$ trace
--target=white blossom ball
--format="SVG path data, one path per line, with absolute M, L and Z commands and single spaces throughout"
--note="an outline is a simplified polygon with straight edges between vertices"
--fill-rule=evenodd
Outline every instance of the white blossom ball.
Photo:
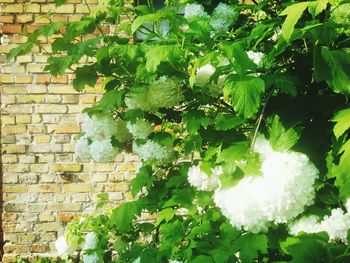
M 85 133 L 86 136 L 94 140 L 102 140 L 107 139 L 111 137 L 115 134 L 117 128 L 116 125 L 115 121 L 112 117 L 108 116 L 100 115 L 94 115 L 91 117 L 87 115 L 84 115 L 83 119 L 82 128 Z
M 238 16 L 238 13 L 230 6 L 224 3 L 219 3 L 219 4 L 214 10 L 213 14 L 211 18 L 210 23 L 215 30 L 224 32 L 229 30 L 229 28 L 236 20 Z
M 89 249 L 93 249 L 97 247 L 98 239 L 98 237 L 96 233 L 94 232 L 88 232 L 85 237 L 83 248 L 85 250 Z
M 304 217 L 297 221 L 297 222 L 290 224 L 289 225 L 289 233 L 293 235 L 296 235 L 302 232 L 309 233 L 316 233 L 322 231 L 319 223 L 320 219 L 318 216 L 312 215 L 310 216 Z
M 75 156 L 76 158 L 81 160 L 82 161 L 86 161 L 91 159 L 92 157 L 90 151 L 90 147 L 88 143 L 88 139 L 87 136 L 83 136 L 83 137 L 76 141 L 75 146 Z
M 195 84 L 200 87 L 204 87 L 207 85 L 208 85 L 210 78 L 214 73 L 216 69 L 215 68 L 215 67 L 210 64 L 206 64 L 201 67 L 198 68 L 196 72 L 196 75 Z
M 87 254 L 89 255 L 85 254 L 83 256 L 83 262 L 86 263 L 99 263 L 101 262 L 100 257 L 96 254 L 98 253 L 94 252 L 91 254 Z
M 238 228 L 255 233 L 267 231 L 269 225 L 274 224 L 284 223 L 302 213 L 305 207 L 313 203 L 315 191 L 313 185 L 315 180 L 318 176 L 318 171 L 315 166 L 311 163 L 306 155 L 294 152 L 279 152 L 273 151 L 272 147 L 268 146 L 265 139 L 260 138 L 256 143 L 255 149 L 263 150 L 262 157 L 261 176 L 253 176 L 247 175 L 234 186 L 229 188 L 221 188 L 217 189 L 214 195 L 214 200 L 216 204 L 222 211 L 223 215 L 227 217 L 232 225 Z
M 185 8 L 184 9 L 184 16 L 187 20 L 188 19 L 199 17 L 206 17 L 207 15 L 207 13 L 205 11 L 203 6 L 198 4 L 194 4 L 194 3 L 192 4 L 186 4 Z
M 145 144 L 139 145 L 138 146 L 135 142 L 133 145 L 133 150 L 142 160 L 146 161 L 155 162 L 155 163 L 163 165 L 168 164 L 173 160 L 174 156 L 173 149 L 169 146 L 164 146 L 151 140 L 147 140 Z
M 260 52 L 248 51 L 247 54 L 250 59 L 257 65 L 259 65 L 262 60 L 262 59 L 264 55 L 264 53 Z
M 136 123 L 132 123 L 128 122 L 127 125 L 127 127 L 129 131 L 135 138 L 139 139 L 143 139 L 147 138 L 149 134 L 153 131 L 153 125 L 147 121 L 142 119 L 140 119 L 135 122 Z
M 127 122 L 126 122 L 122 120 L 116 120 L 115 122 L 115 126 L 116 128 L 114 134 L 113 134 L 116 139 L 121 142 L 125 142 L 131 139 L 132 137 L 132 135 L 130 133 L 128 128 L 127 127 Z
M 90 146 L 90 150 L 93 161 L 94 160 L 98 162 L 108 162 L 113 160 L 118 152 L 119 152 L 117 148 L 113 147 L 113 146 L 110 139 L 106 139 L 108 140 L 103 140 L 101 141 L 97 140 L 92 142 Z
M 64 236 L 60 236 L 55 242 L 55 247 L 57 251 L 57 255 L 62 258 L 67 258 L 70 252 L 70 250 L 66 240 Z
M 212 191 L 216 189 L 219 185 L 219 176 L 222 172 L 221 168 L 217 167 L 219 168 L 212 169 L 212 173 L 210 176 L 200 170 L 200 167 L 196 166 L 191 166 L 188 172 L 188 180 L 190 184 L 199 190 L 204 191 Z

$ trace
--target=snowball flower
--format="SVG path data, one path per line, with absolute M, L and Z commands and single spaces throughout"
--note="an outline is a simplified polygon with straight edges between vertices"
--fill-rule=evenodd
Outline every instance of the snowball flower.
M 234 9 L 230 6 L 224 3 L 219 3 L 219 4 L 214 10 L 213 15 L 211 18 L 210 24 L 211 24 L 213 28 L 217 31 L 228 31 L 230 26 L 231 25 L 235 22 L 238 16 L 238 13 L 234 11 Z
M 191 19 L 191 18 L 207 16 L 207 14 L 204 10 L 204 7 L 202 5 L 196 4 L 186 4 L 185 8 L 184 9 L 184 17 L 187 19 Z
M 320 221 L 317 216 L 304 217 L 293 223 L 289 225 L 289 233 L 293 235 L 297 235 L 301 232 L 310 233 L 315 233 L 324 231 L 328 233 L 330 241 L 342 241 L 343 243 L 347 243 L 347 233 L 350 228 L 350 216 L 349 212 L 345 212 L 339 208 L 335 208 L 337 209 L 332 209 L 331 214 L 326 216 Z
M 260 52 L 248 51 L 247 54 L 250 59 L 256 64 L 259 65 L 264 55 L 264 54 Z
M 108 116 L 98 115 L 94 115 L 91 117 L 87 115 L 84 115 L 83 119 L 82 128 L 85 133 L 86 136 L 94 140 L 101 140 L 109 138 L 115 133 L 117 128 L 116 127 L 115 121 L 112 117 Z
M 91 249 L 93 249 L 97 247 L 98 239 L 98 237 L 96 233 L 94 232 L 90 232 L 88 233 L 87 233 L 85 237 L 85 241 L 83 247 L 84 250 Z
M 148 121 L 141 119 L 140 119 L 135 122 L 136 123 L 132 123 L 128 122 L 127 125 L 127 127 L 130 132 L 135 138 L 139 139 L 143 139 L 147 138 L 149 134 L 153 131 L 153 126 Z
M 226 189 L 222 188 L 217 189 L 214 195 L 214 200 L 216 204 L 222 211 L 223 215 L 227 217 L 232 225 L 238 228 L 255 233 L 263 231 L 267 231 L 269 225 L 273 223 L 277 224 L 284 223 L 297 216 L 304 211 L 304 207 L 312 204 L 314 199 L 314 189 L 313 185 L 315 180 L 318 176 L 318 169 L 311 163 L 306 155 L 294 152 L 277 152 L 273 150 L 266 139 L 260 136 L 256 142 L 255 151 L 260 154 L 262 161 L 260 176 L 253 176 L 247 175 L 234 186 Z
M 106 139 L 108 140 L 103 140 L 101 141 L 97 140 L 92 142 L 90 146 L 90 152 L 93 159 L 94 160 L 98 162 L 105 162 L 112 161 L 115 157 L 118 152 L 118 149 L 114 147 L 113 146 L 110 139 Z
M 199 190 L 204 191 L 212 191 L 216 189 L 219 185 L 219 176 L 222 172 L 222 170 L 220 167 L 213 169 L 212 168 L 212 173 L 210 176 L 200 170 L 200 167 L 196 166 L 191 166 L 188 172 L 188 180 L 190 184 Z
M 198 68 L 196 72 L 196 77 L 195 82 L 197 86 L 204 87 L 209 83 L 210 77 L 214 74 L 215 70 L 215 67 L 210 64 L 207 64 L 203 66 Z
M 83 255 L 83 262 L 86 263 L 99 263 L 101 262 L 100 258 L 97 254 L 96 252 L 93 253 L 88 255 L 86 254 Z
M 89 147 L 87 136 L 83 136 L 78 140 L 77 141 L 75 145 L 75 157 L 83 161 L 86 161 L 91 159 L 90 146 Z
M 70 252 L 70 250 L 66 240 L 64 236 L 60 236 L 55 242 L 55 247 L 57 251 L 57 255 L 62 258 L 67 258 Z
M 144 144 L 140 145 L 140 146 L 135 143 L 134 142 L 133 149 L 133 150 L 142 160 L 147 161 L 155 162 L 159 164 L 167 164 L 171 162 L 174 156 L 174 154 L 171 147 L 169 146 L 164 146 L 152 141 L 153 140 L 146 140 L 148 141 Z

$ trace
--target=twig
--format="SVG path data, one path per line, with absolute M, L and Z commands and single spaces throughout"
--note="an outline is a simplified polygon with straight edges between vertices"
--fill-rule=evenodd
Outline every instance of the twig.
M 252 152 L 256 141 L 257 134 L 259 130 L 262 120 L 263 119 L 267 104 L 273 93 L 275 89 L 273 88 L 272 88 L 267 97 L 263 108 L 258 119 L 257 123 L 252 140 L 250 148 L 250 149 Z

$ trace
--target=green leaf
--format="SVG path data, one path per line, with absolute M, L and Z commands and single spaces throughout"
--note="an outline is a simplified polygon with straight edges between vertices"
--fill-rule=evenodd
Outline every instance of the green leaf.
M 336 124 L 333 129 L 334 134 L 337 139 L 339 139 L 340 136 L 344 134 L 344 132 L 350 128 L 350 108 L 348 109 L 346 109 L 338 111 L 335 116 L 330 120 L 337 123 Z
M 308 9 L 310 13 L 313 17 L 315 17 L 319 14 L 324 10 L 326 9 L 328 2 L 328 0 L 318 0 L 311 2 L 308 7 Z
M 325 262 L 329 262 L 330 256 L 330 252 L 327 245 L 328 239 L 327 234 L 323 233 L 318 233 L 316 234 L 311 234 L 303 235 L 296 237 L 290 237 L 285 241 L 280 243 L 282 250 L 286 252 L 287 254 L 292 256 L 294 258 L 289 262 L 296 263 L 308 263 Z
M 20 45 L 10 50 L 7 54 L 7 58 L 10 59 L 14 58 L 18 56 L 26 54 L 31 51 L 32 47 L 33 47 L 33 43 L 31 42 L 27 42 L 25 43 Z
M 250 76 L 240 77 L 236 75 L 230 75 L 225 81 L 224 93 L 232 95 L 232 104 L 236 112 L 241 116 L 245 118 L 249 118 L 253 116 L 258 111 L 260 107 L 261 97 L 264 92 L 265 88 L 265 83 L 261 78 Z
M 282 36 L 288 43 L 290 39 L 294 30 L 296 24 L 300 18 L 307 7 L 309 6 L 310 2 L 300 2 L 287 7 L 286 9 L 282 11 L 280 15 L 282 16 L 287 15 L 286 19 L 282 25 Z
M 278 151 L 283 151 L 288 150 L 294 146 L 298 141 L 300 136 L 296 130 L 292 128 L 290 128 L 287 130 L 285 129 L 280 121 L 280 117 L 276 115 L 273 120 L 271 129 L 270 134 L 270 138 L 269 140 L 273 148 Z
M 142 189 L 145 185 L 148 189 L 152 184 L 153 180 L 151 168 L 147 166 L 142 166 L 134 179 L 132 180 L 131 185 L 131 192 L 134 197 L 141 191 L 142 191 Z
M 92 66 L 85 66 L 77 68 L 75 74 L 76 72 L 76 76 L 74 80 L 73 81 L 73 85 L 74 89 L 78 91 L 82 91 L 85 87 L 85 85 L 87 85 L 91 87 L 94 87 L 98 78 L 94 65 L 90 65 Z
M 234 128 L 240 125 L 244 122 L 244 119 L 241 118 L 232 114 L 221 114 L 217 116 L 215 120 L 215 129 L 219 131 L 226 131 Z
M 65 0 L 54 0 L 55 2 L 55 6 L 57 7 L 62 5 L 67 1 Z
M 237 176 L 232 174 L 235 172 L 236 168 L 236 161 L 238 161 L 244 159 L 245 157 L 249 152 L 249 146 L 248 142 L 244 141 L 240 141 L 233 144 L 229 147 L 223 150 L 222 150 L 217 159 L 217 162 L 221 163 L 223 170 L 224 174 L 223 175 L 220 179 L 222 181 L 227 181 L 227 184 L 230 184 L 236 182 L 237 178 L 236 179 Z
M 45 66 L 44 70 L 46 71 L 50 71 L 50 75 L 51 74 L 54 76 L 62 75 L 64 74 L 66 69 L 71 66 L 74 60 L 75 59 L 71 56 L 67 56 L 61 57 L 62 56 L 56 57 L 51 57 L 53 56 L 49 57 L 47 61 L 50 64 L 46 66 Z
M 262 234 L 245 233 L 234 241 L 234 249 L 239 252 L 240 258 L 242 262 L 255 262 L 254 259 L 256 259 L 260 253 L 267 253 L 268 241 L 266 235 Z
M 120 232 L 126 232 L 129 228 L 132 222 L 135 218 L 141 214 L 141 208 L 139 202 L 135 201 L 133 202 L 128 202 L 123 204 L 119 207 L 113 210 L 111 218 L 111 223 L 117 227 Z
M 243 43 L 239 42 L 232 44 L 225 43 L 227 44 L 221 44 L 221 48 L 228 58 L 233 61 L 233 64 L 235 69 L 238 74 L 243 76 L 249 69 L 253 70 L 257 67 L 255 63 L 248 57 L 247 53 L 243 48 Z
M 143 24 L 147 23 L 151 23 L 156 22 L 165 18 L 170 17 L 170 18 L 178 15 L 172 10 L 167 9 L 165 10 L 161 10 L 155 13 L 143 15 L 144 16 L 138 16 L 133 22 L 131 26 L 132 34 L 136 32 Z
M 321 53 L 326 63 L 328 63 L 331 73 L 332 78 L 330 83 L 332 88 L 335 92 L 350 93 L 350 54 L 344 51 L 340 50 L 330 50 L 326 47 L 321 47 Z
M 275 87 L 282 93 L 295 97 L 297 94 L 296 79 L 292 76 L 286 74 L 280 73 L 274 73 L 276 74 L 272 74 L 264 76 L 263 78 L 267 87 Z
M 173 219 L 173 218 L 175 214 L 175 210 L 171 208 L 167 208 L 165 209 L 164 209 L 160 212 L 158 214 L 157 213 L 156 226 L 163 222 L 164 220 L 166 223 Z
M 152 46 L 149 46 L 145 55 L 147 61 L 146 64 L 146 69 L 150 72 L 152 73 L 156 71 L 158 66 L 163 62 L 167 62 L 173 65 L 180 60 L 182 56 L 182 52 L 179 46 L 175 45 L 156 45 Z
M 212 257 L 204 255 L 202 255 L 194 257 L 194 259 L 189 262 L 193 263 L 215 263 L 215 262 L 212 258 Z
M 318 82 L 320 82 L 324 80 L 331 80 L 331 70 L 329 64 L 326 62 L 321 53 L 322 48 L 318 46 L 316 46 L 313 51 L 313 73 L 312 78 L 313 76 L 313 81 Z

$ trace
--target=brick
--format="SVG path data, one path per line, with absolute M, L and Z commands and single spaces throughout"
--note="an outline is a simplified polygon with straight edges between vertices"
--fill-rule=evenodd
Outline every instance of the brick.
M 44 232 L 57 231 L 59 229 L 60 225 L 60 224 L 55 222 L 53 223 L 40 223 L 35 225 L 34 227 L 34 231 L 39 232 Z
M 3 155 L 2 156 L 2 161 L 4 164 L 7 163 L 17 163 L 18 161 L 17 155 L 13 154 L 5 154 Z M 12 179 L 11 182 L 13 181 Z
M 46 133 L 46 126 L 43 124 L 30 124 L 32 125 L 28 125 L 27 130 L 28 133 L 31 134 L 42 134 Z
M 22 245 L 6 243 L 4 246 L 4 252 L 6 253 L 19 254 L 28 253 L 29 251 L 29 245 Z M 16 231 L 19 232 L 26 232 L 24 231 Z
M 21 84 L 27 84 L 32 83 L 33 77 L 32 75 L 17 75 L 16 78 L 16 83 Z
M 80 126 L 78 125 L 53 125 L 48 127 L 48 131 L 49 133 L 64 134 L 75 134 L 80 132 Z
M 71 221 L 76 218 L 78 217 L 75 214 L 71 213 L 58 213 L 58 220 L 59 222 L 63 222 L 66 223 Z
M 36 83 L 41 84 L 45 84 L 50 83 L 50 76 L 45 74 L 40 74 L 36 75 Z
M 18 243 L 21 244 L 29 244 L 33 242 L 35 240 L 36 236 L 35 234 L 31 234 L 25 233 L 27 234 L 17 234 L 18 239 Z
M 17 214 L 4 212 L 2 216 L 2 220 L 6 222 L 16 222 L 17 218 Z
M 22 163 L 35 163 L 37 159 L 38 158 L 34 155 L 30 155 L 26 154 L 27 155 L 18 155 L 19 159 L 19 162 Z
M 55 204 L 50 204 L 48 207 L 48 211 L 67 212 L 77 212 L 81 210 L 81 204 L 77 203 L 57 203 Z
M 39 215 L 39 221 L 54 221 L 55 219 L 55 217 L 52 213 L 48 212 L 44 212 L 40 214 Z
M 60 94 L 76 94 L 79 93 L 75 90 L 74 90 L 72 86 L 68 85 L 49 85 L 48 87 L 48 91 L 49 93 Z
M 48 164 L 31 164 L 30 167 L 30 171 L 34 173 L 44 173 L 48 172 L 49 168 Z
M 62 187 L 63 192 L 92 192 L 93 190 L 93 186 L 91 184 L 73 183 L 71 184 L 64 184 Z
M 37 114 L 33 114 L 35 115 L 32 115 L 32 123 L 38 123 L 42 122 L 42 118 L 41 115 Z
M 19 14 L 21 15 L 16 15 L 16 23 L 28 23 L 33 21 L 33 15 L 31 14 Z
M 39 105 L 41 104 L 35 106 L 35 111 L 38 113 L 66 113 L 67 111 L 67 107 L 64 105 L 46 104 Z
M 2 135 L 1 139 L 1 143 L 6 144 L 12 144 L 16 143 L 16 139 L 14 135 Z
M 40 103 L 44 102 L 44 95 L 19 95 L 17 98 L 17 102 L 20 103 Z
M 3 167 L 3 171 L 6 172 L 20 173 L 24 173 L 29 171 L 29 167 L 28 164 L 4 164 Z
M 5 96 L 1 96 L 1 101 L 0 103 L 5 105 L 8 104 L 15 104 L 16 102 L 16 97 L 12 95 L 3 95 Z
M 7 126 L 3 127 L 3 134 L 11 134 L 26 133 L 27 129 L 28 128 L 24 125 L 13 125 L 11 126 Z
M 97 191 L 102 192 L 125 192 L 129 190 L 128 184 L 123 182 L 119 183 L 114 183 L 98 184 L 97 189 Z
M 47 208 L 46 205 L 47 204 L 39 204 L 36 203 L 32 204 L 26 204 L 27 206 L 27 211 L 30 212 L 36 213 L 37 212 L 42 212 Z
M 26 146 L 24 145 L 5 145 L 3 148 L 3 153 L 9 153 L 7 154 L 18 153 L 25 153 L 26 151 Z
M 34 23 L 37 24 L 47 24 L 51 22 L 50 19 L 49 19 L 46 17 L 40 16 L 36 16 L 34 20 Z
M 24 9 L 22 4 L 8 4 L 0 6 L 0 13 L 23 13 L 23 11 Z
M 3 192 L 6 193 L 20 193 L 27 192 L 27 186 L 23 185 L 4 185 L 3 188 Z M 6 212 L 6 209 L 5 210 Z
M 62 102 L 65 103 L 75 104 L 78 103 L 79 99 L 79 96 L 77 95 L 63 95 L 62 98 Z
M 7 107 L 3 108 L 3 113 L 16 114 L 31 114 L 33 111 L 33 109 L 31 105 L 7 105 L 5 106 Z
M 5 24 L 1 26 L 2 33 L 7 34 L 17 34 L 21 33 L 22 27 L 21 25 L 9 24 Z
M 16 118 L 16 123 L 19 124 L 27 124 L 31 122 L 31 115 L 17 115 Z
M 24 12 L 27 13 L 40 13 L 40 4 L 25 4 L 24 7 Z
M 45 102 L 48 103 L 60 103 L 62 101 L 62 97 L 59 95 L 45 95 Z
M 40 73 L 44 72 L 44 67 L 45 69 L 46 64 L 33 64 L 31 63 L 27 65 L 27 69 L 29 73 Z
M 13 15 L 3 15 L 3 13 L 0 17 L 0 23 L 13 23 L 15 18 L 15 16 Z
M 1 89 L 1 93 L 4 94 L 26 94 L 27 92 L 27 91 L 26 87 L 22 86 L 10 86 L 2 85 Z
M 10 74 L 0 74 L 0 83 L 14 83 L 14 75 Z
M 3 115 L 1 117 L 1 121 L 2 125 L 15 124 L 15 116 L 11 116 Z
M 92 95 L 84 95 L 81 100 L 81 103 L 84 104 L 92 104 L 96 102 L 96 96 Z
M 12 64 L 8 66 L 3 66 L 2 68 L 2 72 L 5 73 L 12 73 L 12 74 L 16 73 L 16 74 L 20 73 L 24 73 L 25 71 L 25 67 L 23 65 L 19 65 L 19 63 L 16 63 Z
M 68 78 L 65 74 L 64 76 L 60 76 L 54 77 L 51 78 L 51 83 L 65 84 L 68 83 Z
M 47 135 L 36 135 L 35 137 L 34 135 L 34 139 L 33 137 L 35 143 L 49 143 L 51 139 L 51 136 Z
M 24 31 L 27 33 L 32 33 L 40 28 L 42 25 L 26 25 Z M 38 51 L 34 52 L 32 50 L 32 53 L 38 53 Z
M 82 169 L 82 165 L 80 164 L 52 164 L 51 167 L 51 171 L 54 172 L 80 172 Z
M 45 93 L 47 92 L 46 87 L 46 85 L 29 85 L 25 88 L 27 88 L 28 93 L 35 94 L 40 94 Z
M 40 243 L 35 243 L 31 245 L 30 248 L 30 252 L 33 253 L 42 253 L 46 252 L 46 244 Z
M 60 186 L 55 184 L 36 184 L 34 185 L 29 185 L 28 187 L 28 191 L 31 192 L 40 193 L 44 193 L 59 192 L 60 190 Z
M 57 7 L 53 4 L 42 5 L 42 11 L 43 13 L 50 12 L 54 14 L 56 13 L 63 14 L 69 14 L 74 13 L 74 5 L 72 4 L 67 4 Z
M 8 203 L 4 203 L 3 207 L 4 211 L 9 212 L 22 212 L 26 210 L 27 204 L 18 204 Z

